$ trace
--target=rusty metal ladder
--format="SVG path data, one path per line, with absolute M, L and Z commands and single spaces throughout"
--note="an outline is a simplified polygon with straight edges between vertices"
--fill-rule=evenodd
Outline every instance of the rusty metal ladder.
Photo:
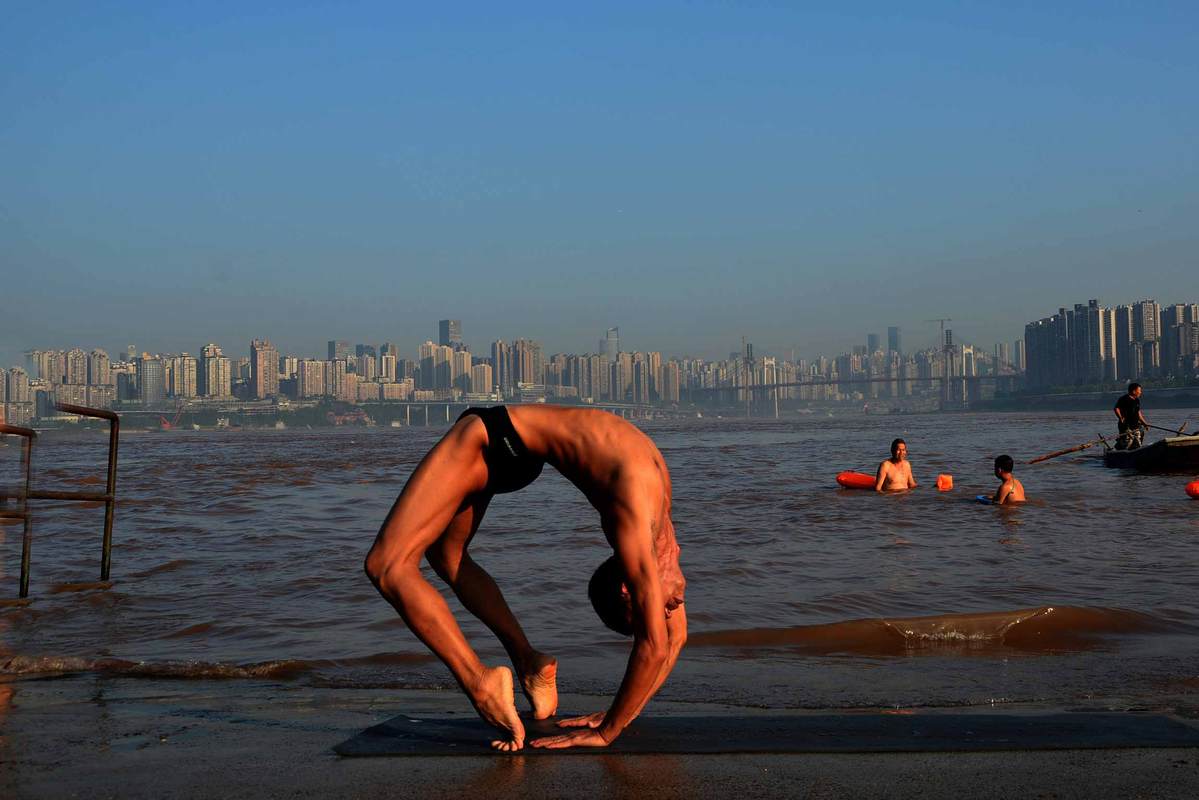
M 100 581 L 105 582 L 110 579 L 112 531 L 116 498 L 116 471 L 120 423 L 118 415 L 111 411 L 61 403 L 57 403 L 57 410 L 91 418 L 108 420 L 109 424 L 108 462 L 105 492 L 38 490 L 31 487 L 33 446 L 38 434 L 30 429 L 0 423 L 0 435 L 14 435 L 23 438 L 22 456 L 24 476 L 23 486 L 17 489 L 18 508 L 12 511 L 5 508 L 7 497 L 0 492 L 0 518 L 23 520 L 23 531 L 19 597 L 23 602 L 28 596 L 32 542 L 32 513 L 29 506 L 29 500 L 48 500 L 94 502 L 105 502 Z

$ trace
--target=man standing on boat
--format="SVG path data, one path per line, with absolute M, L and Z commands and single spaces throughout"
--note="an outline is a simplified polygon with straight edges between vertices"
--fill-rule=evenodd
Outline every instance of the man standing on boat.
M 1150 424 L 1145 419 L 1141 411 L 1140 398 L 1143 394 L 1141 384 L 1134 382 L 1129 384 L 1127 393 L 1119 397 L 1113 410 L 1118 422 L 1118 438 L 1115 446 L 1116 450 L 1135 449 L 1140 447 L 1144 429 Z

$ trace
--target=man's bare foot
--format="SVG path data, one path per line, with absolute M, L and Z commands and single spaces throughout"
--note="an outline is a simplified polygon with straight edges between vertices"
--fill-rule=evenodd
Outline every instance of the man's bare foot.
M 507 734 L 507 739 L 492 741 L 492 746 L 497 749 L 506 750 L 519 750 L 524 746 L 525 731 L 516 709 L 514 701 L 514 686 L 511 671 L 506 667 L 486 667 L 469 694 L 472 703 L 481 717 L 490 724 Z
M 557 662 L 556 658 L 538 652 L 530 662 L 528 668 L 521 672 L 520 678 L 523 689 L 532 707 L 534 719 L 545 719 L 555 714 L 558 706 L 558 696 L 556 684 Z

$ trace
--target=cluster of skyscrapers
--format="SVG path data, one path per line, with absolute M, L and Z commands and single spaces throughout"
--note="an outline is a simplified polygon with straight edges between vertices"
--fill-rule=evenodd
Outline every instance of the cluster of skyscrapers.
M 205 344 L 198 355 L 138 353 L 132 345 L 114 362 L 104 350 L 37 350 L 27 353 L 27 367 L 0 371 L 2 408 L 8 420 L 19 423 L 53 414 L 55 401 L 106 408 L 164 410 L 174 407 L 231 409 L 240 404 L 277 405 L 311 404 L 330 399 L 355 404 L 444 401 L 484 402 L 521 401 L 649 405 L 722 399 L 721 390 L 768 386 L 775 400 L 824 401 L 907 397 L 939 391 L 931 382 L 945 378 L 1016 374 L 1023 368 L 1023 342 L 996 345 L 992 354 L 969 345 L 953 344 L 950 331 L 943 345 L 912 353 L 904 352 L 899 327 L 887 328 L 885 347 L 880 334 L 866 334 L 866 344 L 833 358 L 793 359 L 754 357 L 752 344 L 724 359 L 664 358 L 661 353 L 623 350 L 618 327 L 607 328 L 593 353 L 545 355 L 539 342 L 531 339 L 495 340 L 484 353 L 474 353 L 464 340 L 461 320 L 440 320 L 437 340 L 420 343 L 412 357 L 402 356 L 396 343 L 366 344 L 330 339 L 323 360 L 283 354 L 267 339 L 251 340 L 248 357 L 228 357 L 216 343 Z
M 1199 372 L 1199 305 L 1181 303 L 1162 306 L 1154 300 L 1143 300 L 1130 304 L 1107 308 L 1094 299 L 1085 304 L 1076 304 L 1072 309 L 1060 308 L 1057 314 L 1026 324 L 1024 337 L 1027 353 L 1027 383 L 1030 388 L 1076 385 L 1087 385 L 1152 378 L 1192 378 Z

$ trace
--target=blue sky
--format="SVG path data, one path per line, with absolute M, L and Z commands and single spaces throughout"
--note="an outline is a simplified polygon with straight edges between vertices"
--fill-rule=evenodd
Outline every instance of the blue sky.
M 209 339 L 240 355 L 252 337 L 269 336 L 283 351 L 319 355 L 330 338 L 417 347 L 444 317 L 460 318 L 477 352 L 493 338 L 537 337 L 549 351 L 585 352 L 613 324 L 629 348 L 722 357 L 746 335 L 762 351 L 833 354 L 897 323 L 911 347 L 933 341 L 936 317 L 953 317 L 956 337 L 984 345 L 1021 336 L 1024 322 L 1094 296 L 1111 304 L 1152 296 L 1163 302 L 1199 302 L 1199 168 L 1199 5 L 1189 3 L 947 3 L 775 4 L 771 3 L 435 4 L 100 3 L 6 4 L 0 51 L 0 363 L 18 363 L 24 348 L 85 346 L 195 352 Z

